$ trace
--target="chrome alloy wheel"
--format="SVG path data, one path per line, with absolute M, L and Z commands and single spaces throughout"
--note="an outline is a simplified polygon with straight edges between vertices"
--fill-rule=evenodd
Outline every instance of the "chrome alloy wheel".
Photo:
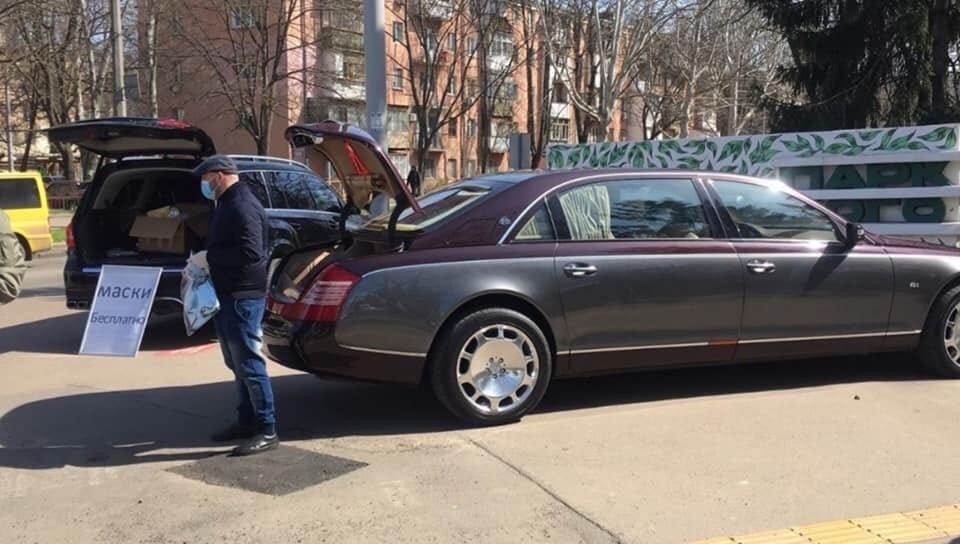
M 960 301 L 950 309 L 945 325 L 943 337 L 944 345 L 947 355 L 954 364 L 960 364 L 960 322 Z
M 521 407 L 533 391 L 540 373 L 540 360 L 533 341 L 520 329 L 507 325 L 491 325 L 479 330 L 467 340 L 460 351 L 457 366 L 457 381 L 461 394 L 476 410 L 484 414 L 494 415 L 507 414 Z

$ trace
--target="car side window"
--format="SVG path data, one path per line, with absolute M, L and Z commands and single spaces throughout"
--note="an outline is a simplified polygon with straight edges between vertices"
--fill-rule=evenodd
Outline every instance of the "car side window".
M 239 176 L 240 181 L 245 184 L 258 199 L 265 209 L 271 207 L 267 191 L 261 178 L 258 172 L 241 172 Z
M 302 179 L 314 201 L 317 210 L 331 212 L 338 212 L 340 209 L 340 202 L 337 196 L 323 180 L 317 176 L 306 174 L 302 174 Z
M 289 207 L 285 193 L 281 189 L 277 176 L 278 172 L 268 171 L 261 172 L 268 191 L 272 207 L 275 209 L 282 209 L 291 208 Z
M 550 217 L 545 204 L 540 204 L 534 215 L 528 219 L 524 225 L 518 232 L 513 241 L 521 242 L 540 241 L 549 241 L 556 240 L 556 234 Z
M 42 204 L 37 183 L 34 179 L 28 179 L 0 180 L 0 208 L 13 209 L 26 209 L 39 208 Z
M 577 187 L 559 195 L 559 203 L 572 240 L 700 239 L 711 236 L 702 201 L 692 180 L 677 179 L 673 180 L 637 180 L 600 182 Z
M 278 171 L 274 173 L 276 186 L 279 191 L 284 195 L 286 203 L 286 208 L 291 209 L 315 210 L 316 206 L 314 200 L 302 178 L 302 174 L 294 172 Z
M 836 227 L 826 214 L 805 202 L 776 188 L 742 182 L 715 180 L 712 184 L 737 231 L 736 237 L 748 239 L 774 239 L 828 241 L 839 241 Z

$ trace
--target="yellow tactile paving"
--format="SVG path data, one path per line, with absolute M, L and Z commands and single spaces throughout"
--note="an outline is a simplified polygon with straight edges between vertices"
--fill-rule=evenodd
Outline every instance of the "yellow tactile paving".
M 847 520 L 841 520 L 800 527 L 793 529 L 799 534 L 818 544 L 886 544 L 886 541 L 875 535 L 870 533 Z
M 960 535 L 960 509 L 957 504 L 943 507 L 913 512 L 904 513 L 909 517 L 933 528 L 944 532 L 948 536 L 956 536 Z
M 699 541 L 692 544 L 906 544 L 947 537 L 960 536 L 960 505 L 955 504 L 923 510 L 888 514 L 828 522 L 739 536 L 722 537 Z
M 736 544 L 810 544 L 810 540 L 800 535 L 792 530 L 787 529 L 754 534 L 732 538 Z
M 914 542 L 948 536 L 944 531 L 935 529 L 924 523 L 915 520 L 903 513 L 861 518 L 855 518 L 851 522 L 876 535 L 891 542 Z

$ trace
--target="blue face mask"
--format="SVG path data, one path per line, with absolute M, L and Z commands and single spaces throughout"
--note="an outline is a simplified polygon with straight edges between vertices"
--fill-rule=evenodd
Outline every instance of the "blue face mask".
M 214 190 L 209 180 L 201 180 L 201 191 L 204 197 L 210 200 L 216 200 L 216 195 Z

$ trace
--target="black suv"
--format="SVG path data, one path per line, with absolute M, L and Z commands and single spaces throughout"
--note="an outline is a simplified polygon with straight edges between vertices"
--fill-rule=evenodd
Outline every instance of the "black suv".
M 199 179 L 190 172 L 204 157 L 215 154 L 213 142 L 202 130 L 180 121 L 132 118 L 114 118 L 79 122 L 49 129 L 51 140 L 74 144 L 101 157 L 97 170 L 79 205 L 67 232 L 68 252 L 64 273 L 67 308 L 90 309 L 101 266 L 105 264 L 162 267 L 163 271 L 153 307 L 155 313 L 181 312 L 180 283 L 182 269 L 189 254 L 205 247 L 206 222 L 213 205 L 201 195 Z M 270 222 L 269 245 L 272 269 L 281 257 L 302 246 L 334 242 L 340 239 L 342 201 L 326 182 L 301 163 L 271 157 L 232 155 L 240 170 L 240 177 L 262 201 Z M 167 240 L 144 239 L 144 228 L 158 230 Z M 162 218 L 179 216 L 184 218 L 183 225 Z

